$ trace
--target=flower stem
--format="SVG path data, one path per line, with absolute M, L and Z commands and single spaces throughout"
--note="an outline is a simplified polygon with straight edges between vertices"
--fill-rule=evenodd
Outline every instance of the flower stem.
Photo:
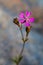
M 22 31 L 22 24 L 20 30 L 23 42 L 22 48 L 20 52 L 19 57 L 23 55 L 22 54 L 24 50 L 25 44 L 24 37 Z M 16 64 L 17 65 L 19 65 L 20 62 Z
M 23 38 L 22 28 L 21 30 L 22 26 L 21 24 L 21 26 L 20 31 L 22 36 L 23 44 L 23 46 L 21 50 L 20 55 L 21 56 L 24 50 L 25 45 L 24 36 Z
M 23 46 L 21 50 L 20 54 L 21 56 L 24 50 L 25 44 L 26 43 L 23 43 Z
M 15 61 L 16 60 L 16 65 L 20 65 L 18 64 L 20 63 L 23 56 L 22 56 L 24 49 L 25 45 L 28 35 L 27 35 L 25 40 L 23 34 L 22 30 L 22 26 L 21 24 L 20 30 L 22 38 L 23 43 L 22 48 L 18 57 L 16 58 L 18 59 L 12 60 Z

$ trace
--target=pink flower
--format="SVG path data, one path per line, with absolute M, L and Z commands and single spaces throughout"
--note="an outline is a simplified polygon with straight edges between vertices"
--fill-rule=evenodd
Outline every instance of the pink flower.
M 30 26 L 32 22 L 33 24 L 34 20 L 34 17 L 29 17 L 31 16 L 31 12 L 27 11 L 25 12 L 21 12 L 19 15 L 18 20 L 20 23 L 25 25 L 26 26 Z

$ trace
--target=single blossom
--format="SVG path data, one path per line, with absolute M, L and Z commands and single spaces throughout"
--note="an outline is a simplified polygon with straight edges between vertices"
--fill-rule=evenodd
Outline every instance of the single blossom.
M 20 23 L 25 25 L 26 26 L 30 26 L 32 22 L 33 24 L 34 21 L 34 17 L 31 17 L 32 13 L 31 15 L 31 12 L 27 11 L 25 12 L 21 12 L 19 15 L 18 20 Z

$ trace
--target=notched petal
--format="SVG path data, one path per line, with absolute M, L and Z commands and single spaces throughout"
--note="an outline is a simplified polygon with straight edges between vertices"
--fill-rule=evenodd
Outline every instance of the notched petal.
M 21 23 L 25 22 L 24 21 L 24 19 L 17 18 L 19 19 L 17 20 Z
M 25 22 L 24 24 L 26 27 L 30 26 L 30 23 L 29 22 Z
M 25 12 L 27 13 L 25 13 L 27 17 L 31 15 L 31 12 L 27 11 Z
M 19 15 L 20 18 L 24 18 L 24 13 L 22 11 Z
M 29 19 L 30 22 L 34 22 L 34 17 L 32 17 L 30 18 Z

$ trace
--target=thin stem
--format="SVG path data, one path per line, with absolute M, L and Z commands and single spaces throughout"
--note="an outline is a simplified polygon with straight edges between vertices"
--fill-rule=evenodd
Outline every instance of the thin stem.
M 22 24 L 20 30 L 21 33 L 23 42 L 23 46 L 19 55 L 20 56 L 22 56 L 22 54 L 24 50 L 25 44 L 24 37 L 22 31 Z M 19 65 L 20 61 L 18 64 L 15 65 Z
M 22 24 L 21 26 L 20 31 L 22 36 L 23 44 L 23 46 L 21 50 L 20 54 L 21 56 L 24 50 L 25 44 L 25 43 L 23 35 L 22 30 L 21 28 L 22 28 Z
M 23 43 L 23 46 L 21 50 L 20 54 L 21 56 L 24 50 L 25 44 L 26 43 Z
M 22 36 L 22 40 L 24 40 L 24 37 L 22 31 L 22 26 L 21 24 L 20 31 Z

